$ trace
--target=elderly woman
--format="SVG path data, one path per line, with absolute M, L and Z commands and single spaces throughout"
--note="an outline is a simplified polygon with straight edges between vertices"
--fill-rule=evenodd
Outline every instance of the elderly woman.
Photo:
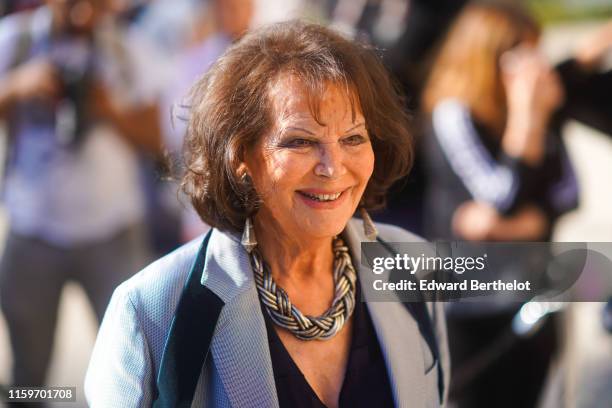
M 360 242 L 374 240 L 415 241 L 416 237 L 400 228 L 373 224 L 364 210 L 383 205 L 386 188 L 409 170 L 413 151 L 405 114 L 385 70 L 372 51 L 320 26 L 290 21 L 249 33 L 231 47 L 193 88 L 186 151 L 187 170 L 182 184 L 202 219 L 214 228 L 205 238 L 194 241 L 146 268 L 117 289 L 102 324 L 86 379 L 86 394 L 92 407 L 189 406 L 240 407 L 437 406 L 444 403 L 448 371 L 443 316 L 433 305 L 360 302 L 361 284 L 356 271 L 360 258 Z M 364 226 L 350 218 L 360 209 Z

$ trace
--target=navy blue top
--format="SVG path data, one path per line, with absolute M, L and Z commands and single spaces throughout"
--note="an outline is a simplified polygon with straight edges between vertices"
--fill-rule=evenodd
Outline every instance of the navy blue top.
M 353 332 L 346 372 L 339 399 L 339 407 L 393 407 L 394 403 L 386 367 L 378 341 L 366 304 L 360 301 L 359 285 L 357 285 L 356 304 L 353 314 Z M 280 407 L 303 408 L 321 408 L 325 407 L 309 384 L 304 376 L 284 346 L 274 328 L 274 324 L 265 309 L 263 313 L 265 318 L 275 382 Z

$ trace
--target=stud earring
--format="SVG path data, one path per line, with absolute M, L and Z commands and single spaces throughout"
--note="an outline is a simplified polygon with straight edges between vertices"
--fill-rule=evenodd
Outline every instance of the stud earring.
M 378 234 L 378 232 L 374 223 L 370 216 L 364 207 L 360 207 L 360 214 L 363 221 L 364 234 L 369 240 L 374 241 Z
M 248 253 L 251 253 L 256 246 L 257 246 L 257 242 L 255 234 L 254 227 L 252 222 L 251 217 L 247 217 L 246 220 L 244 229 L 241 240 L 241 243 Z

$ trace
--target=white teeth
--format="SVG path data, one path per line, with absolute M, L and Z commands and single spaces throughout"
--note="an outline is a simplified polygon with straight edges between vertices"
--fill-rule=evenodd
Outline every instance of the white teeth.
M 316 194 L 302 193 L 305 195 L 309 197 L 310 198 L 315 199 L 319 201 L 333 201 L 337 199 L 341 194 L 342 193 L 330 194 Z

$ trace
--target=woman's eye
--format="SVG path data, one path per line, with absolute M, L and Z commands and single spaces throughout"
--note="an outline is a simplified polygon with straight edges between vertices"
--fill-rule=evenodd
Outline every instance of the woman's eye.
M 315 143 L 314 141 L 306 139 L 296 138 L 298 139 L 293 139 L 289 141 L 285 144 L 287 147 L 296 148 L 304 148 L 313 146 Z
M 354 146 L 362 144 L 367 142 L 367 138 L 361 135 L 354 135 L 341 139 L 343 143 L 350 146 Z

